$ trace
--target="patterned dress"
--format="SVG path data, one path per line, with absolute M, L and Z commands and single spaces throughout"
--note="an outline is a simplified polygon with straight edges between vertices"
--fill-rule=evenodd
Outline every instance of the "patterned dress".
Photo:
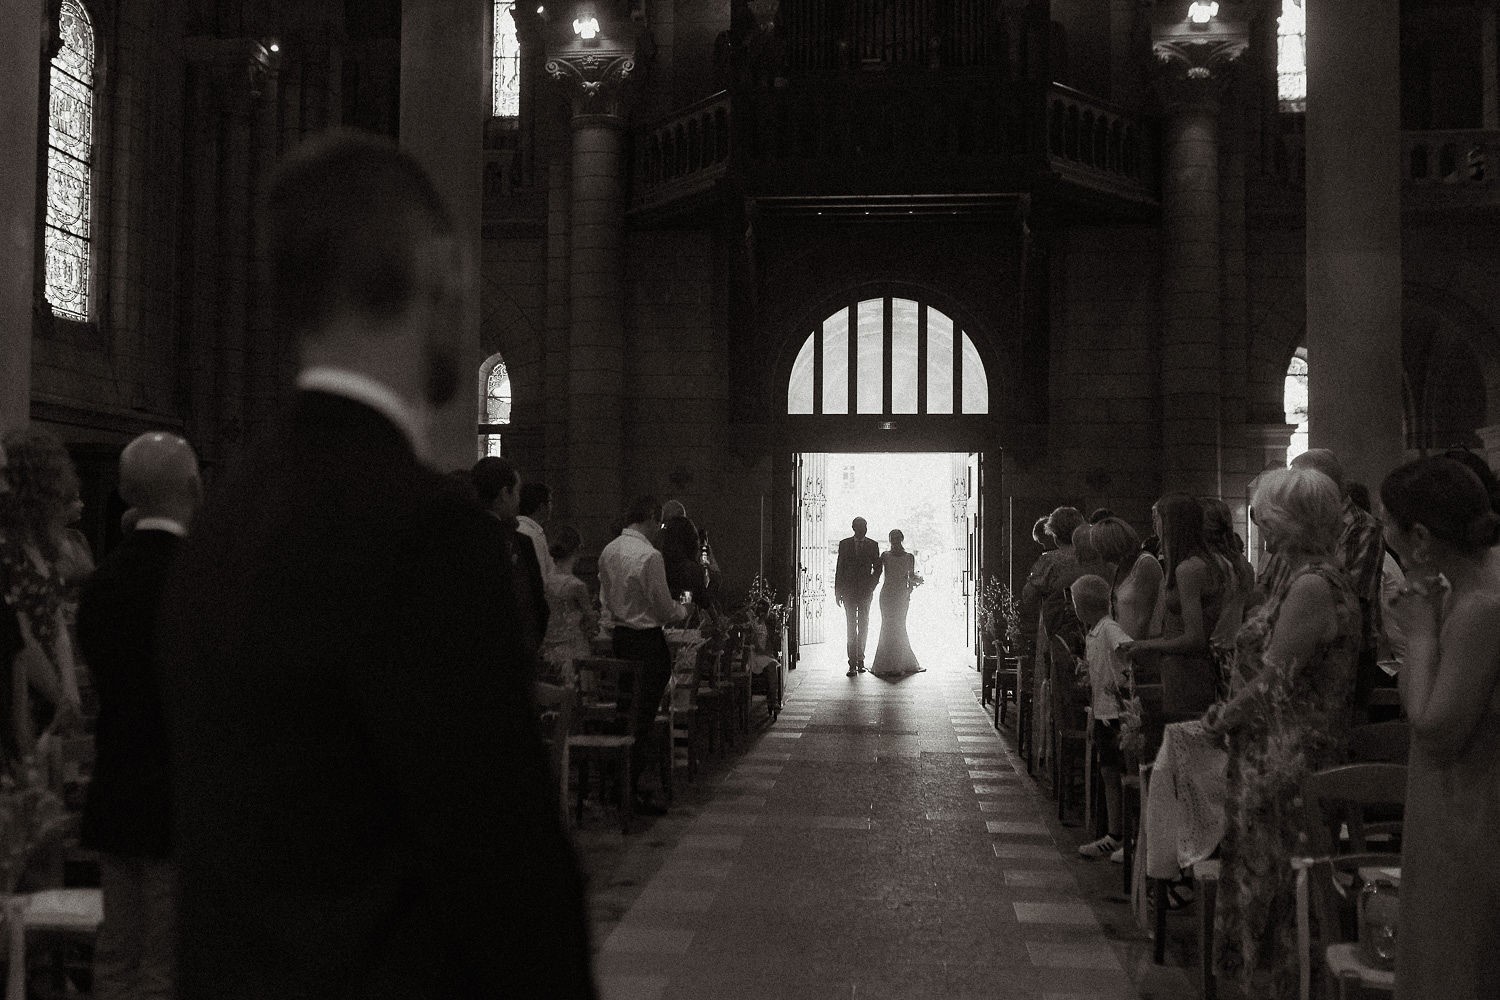
M 1303 816 L 1297 797 L 1304 776 L 1338 762 L 1346 748 L 1353 707 L 1353 689 L 1361 636 L 1360 606 L 1342 571 L 1329 562 L 1314 562 L 1287 579 L 1242 627 L 1236 641 L 1236 675 L 1251 678 L 1257 695 L 1224 720 L 1229 749 L 1221 878 L 1215 920 L 1217 974 L 1236 977 L 1248 987 L 1256 969 L 1271 969 L 1269 992 L 1252 992 L 1248 995 L 1291 999 L 1298 991 L 1294 880 L 1288 859 L 1298 850 Z M 1337 630 L 1334 640 L 1319 645 L 1307 663 L 1269 664 L 1264 657 L 1282 606 L 1296 579 L 1311 573 L 1326 581 L 1334 593 Z

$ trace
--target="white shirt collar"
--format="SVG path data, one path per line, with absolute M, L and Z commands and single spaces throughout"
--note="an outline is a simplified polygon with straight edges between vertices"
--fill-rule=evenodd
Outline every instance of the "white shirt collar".
M 142 517 L 136 523 L 134 530 L 141 531 L 153 530 L 166 532 L 182 538 L 187 536 L 187 528 L 181 523 L 173 519 L 164 517 Z
M 516 519 L 520 527 L 533 529 L 540 534 L 544 533 L 539 522 L 527 515 L 518 515 Z
M 367 376 L 331 366 L 313 366 L 300 371 L 295 382 L 296 388 L 306 391 L 315 391 L 335 395 L 361 403 L 375 410 L 387 418 L 403 433 L 412 447 L 419 455 L 424 453 L 424 439 L 420 417 L 410 405 L 386 385 Z

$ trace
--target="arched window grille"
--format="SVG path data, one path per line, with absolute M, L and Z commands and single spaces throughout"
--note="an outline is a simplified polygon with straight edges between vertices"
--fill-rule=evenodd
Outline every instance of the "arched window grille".
M 988 414 L 989 392 L 984 365 L 972 338 L 941 311 L 907 298 L 866 299 L 835 312 L 810 333 L 795 359 L 788 387 L 788 413 L 792 415 L 827 414 Z
M 520 112 L 520 47 L 515 15 L 515 0 L 495 0 L 493 11 L 493 55 L 492 116 L 504 119 L 518 119 Z
M 1288 463 L 1308 450 L 1309 417 L 1308 412 L 1309 399 L 1308 380 L 1309 367 L 1305 348 L 1298 348 L 1291 360 L 1286 375 L 1284 391 L 1284 406 L 1287 423 L 1296 425 L 1288 447 L 1287 458 Z
M 502 433 L 511 422 L 512 393 L 511 382 L 507 367 L 501 356 L 497 354 L 486 360 L 480 368 L 478 417 L 479 457 L 502 455 Z
M 1277 44 L 1278 108 L 1284 112 L 1306 112 L 1306 39 L 1305 0 L 1281 0 L 1282 11 L 1278 19 Z
M 95 33 L 88 13 L 78 0 L 62 0 L 60 19 L 61 48 L 51 62 L 48 125 L 47 196 L 44 243 L 45 251 L 45 296 L 55 312 L 70 319 L 86 321 L 90 318 L 92 159 L 94 140 L 93 102 L 95 59 Z

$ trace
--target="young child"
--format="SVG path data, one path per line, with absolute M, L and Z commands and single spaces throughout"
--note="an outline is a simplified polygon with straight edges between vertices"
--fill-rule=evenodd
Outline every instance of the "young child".
M 1074 582 L 1070 589 L 1075 612 L 1086 629 L 1085 653 L 1092 695 L 1094 749 L 1098 756 L 1105 795 L 1108 834 L 1078 848 L 1079 855 L 1089 859 L 1107 857 L 1120 864 L 1123 860 L 1120 808 L 1122 761 L 1119 742 L 1122 689 L 1127 680 L 1128 661 L 1118 647 L 1132 638 L 1109 615 L 1110 585 L 1099 575 L 1084 575 Z

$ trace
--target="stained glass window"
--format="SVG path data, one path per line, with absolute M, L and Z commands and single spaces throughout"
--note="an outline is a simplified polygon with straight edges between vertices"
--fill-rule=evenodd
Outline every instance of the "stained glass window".
M 1282 11 L 1279 17 L 1277 34 L 1278 106 L 1282 112 L 1304 112 L 1306 108 L 1307 85 L 1306 76 L 1306 41 L 1305 0 L 1282 0 Z
M 1299 348 L 1290 363 L 1285 380 L 1284 401 L 1286 421 L 1296 427 L 1289 444 L 1287 458 L 1289 462 L 1308 450 L 1309 417 L 1308 412 L 1309 398 L 1308 381 L 1309 369 L 1305 350 Z
M 520 63 L 519 40 L 515 18 L 515 0 L 498 0 L 494 3 L 492 116 L 511 119 L 520 117 Z
M 507 366 L 501 357 L 497 355 L 487 360 L 480 370 L 479 430 L 479 456 L 498 456 L 502 454 L 502 436 L 500 429 L 511 422 L 512 388 Z
M 95 50 L 94 32 L 86 9 L 76 0 L 62 0 L 60 20 L 61 47 L 51 63 L 49 99 L 49 136 L 45 238 L 45 287 L 47 299 L 58 314 L 82 321 L 88 321 L 91 236 L 91 163 L 93 140 L 93 97 Z
M 988 383 L 982 359 L 972 338 L 941 311 L 910 299 L 891 298 L 888 308 L 884 299 L 867 299 L 827 317 L 804 341 L 793 364 L 788 387 L 788 414 L 849 414 L 849 388 L 851 377 L 856 383 L 856 411 L 860 414 L 953 414 L 955 377 L 962 377 L 960 414 L 988 414 Z M 884 399 L 886 320 L 889 316 L 891 349 L 891 407 L 887 411 Z M 925 341 L 925 388 L 918 361 Z M 815 398 L 819 366 L 821 370 L 821 400 Z M 855 326 L 853 358 L 850 349 L 851 316 Z

